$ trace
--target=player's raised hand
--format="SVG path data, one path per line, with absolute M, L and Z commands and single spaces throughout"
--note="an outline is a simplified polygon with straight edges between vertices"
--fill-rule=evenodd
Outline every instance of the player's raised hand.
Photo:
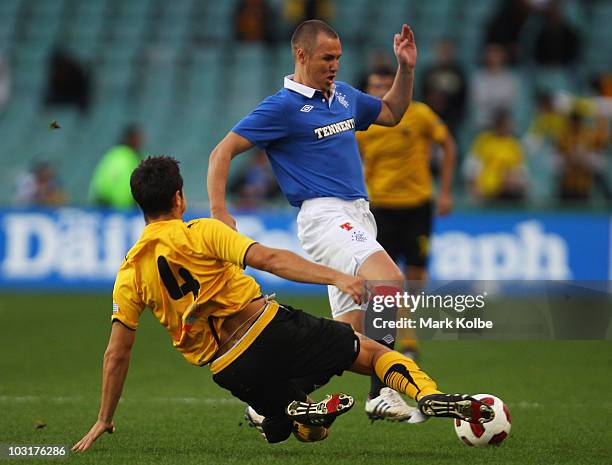
M 417 54 L 417 50 L 413 32 L 408 25 L 404 24 L 402 27 L 401 33 L 394 35 L 394 52 L 400 65 L 404 65 L 413 68 L 416 64 Z
M 106 432 L 110 433 L 114 433 L 115 428 L 112 422 L 109 423 L 98 420 L 92 427 L 88 433 L 70 449 L 74 452 L 83 452 L 89 449 L 94 442 L 103 434 Z
M 365 279 L 359 276 L 353 276 L 341 273 L 339 273 L 334 283 L 335 286 L 343 292 L 350 295 L 356 304 L 361 305 L 364 299 L 366 292 Z

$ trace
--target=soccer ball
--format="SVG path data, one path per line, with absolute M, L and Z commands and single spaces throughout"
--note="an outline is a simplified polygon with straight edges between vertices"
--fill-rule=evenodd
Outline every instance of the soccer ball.
M 482 447 L 492 445 L 498 445 L 506 439 L 509 434 L 511 427 L 511 417 L 508 409 L 501 399 L 489 394 L 479 394 L 472 397 L 492 407 L 495 413 L 494 419 L 489 422 L 482 424 L 469 423 L 456 419 L 454 423 L 455 431 L 457 435 L 466 445 L 471 446 Z

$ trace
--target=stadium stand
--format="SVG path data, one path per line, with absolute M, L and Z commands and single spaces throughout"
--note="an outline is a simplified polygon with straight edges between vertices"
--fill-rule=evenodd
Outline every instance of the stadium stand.
M 195 205 L 206 205 L 204 178 L 209 152 L 226 131 L 264 97 L 282 86 L 282 76 L 292 71 L 292 60 L 282 18 L 283 0 L 269 2 L 279 14 L 278 40 L 274 45 L 235 43 L 232 34 L 232 17 L 236 0 L 211 1 L 185 0 L 53 0 L 1 0 L 0 5 L 0 51 L 8 60 L 12 77 L 11 99 L 0 118 L 0 204 L 10 204 L 16 174 L 28 168 L 36 159 L 52 161 L 73 203 L 85 204 L 89 174 L 101 154 L 116 141 L 121 127 L 134 120 L 145 129 L 147 153 L 170 153 L 182 161 L 188 194 Z M 448 0 L 335 0 L 333 22 L 343 41 L 344 54 L 340 78 L 356 85 L 366 66 L 364 59 L 370 50 L 390 51 L 392 33 L 406 20 L 415 29 L 421 67 L 431 59 L 435 42 L 445 36 L 456 42 L 458 54 L 469 75 L 476 69 L 482 46 L 482 28 L 499 1 L 466 0 L 459 2 Z M 521 92 L 514 113 L 518 130 L 525 131 L 532 113 L 534 89 L 587 93 L 589 76 L 612 69 L 612 3 L 602 0 L 584 2 L 564 1 L 565 15 L 581 34 L 584 46 L 578 73 L 564 69 L 542 70 L 523 62 L 516 71 L 521 74 Z M 49 55 L 58 46 L 68 51 L 89 69 L 93 80 L 93 105 L 85 116 L 70 108 L 45 108 L 42 102 L 46 81 Z M 537 157 L 529 165 L 542 180 L 533 194 L 543 199 L 550 195 L 551 176 Z M 458 138 L 464 150 L 470 142 L 474 130 L 468 123 Z M 47 129 L 51 120 L 59 121 L 60 130 Z

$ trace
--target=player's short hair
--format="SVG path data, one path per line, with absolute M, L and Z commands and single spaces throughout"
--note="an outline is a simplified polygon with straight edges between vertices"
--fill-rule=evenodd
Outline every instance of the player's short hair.
M 302 49 L 310 55 L 316 46 L 316 41 L 320 32 L 331 38 L 339 38 L 338 34 L 333 28 L 323 21 L 314 19 L 316 20 L 308 20 L 303 22 L 296 27 L 291 39 L 291 44 L 293 55 L 295 56 L 297 49 Z
M 141 162 L 133 172 L 130 179 L 130 185 L 132 194 L 135 200 L 143 212 L 145 216 L 154 217 L 171 211 L 173 206 L 173 197 L 177 191 L 181 192 L 183 187 L 183 179 L 180 173 L 179 162 L 174 158 L 167 156 L 150 156 Z

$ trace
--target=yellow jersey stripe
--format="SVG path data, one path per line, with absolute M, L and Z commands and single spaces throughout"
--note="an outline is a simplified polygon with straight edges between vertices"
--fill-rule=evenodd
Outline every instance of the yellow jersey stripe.
M 277 314 L 279 307 L 279 303 L 272 301 L 267 303 L 267 307 L 251 327 L 233 347 L 226 353 L 212 362 L 210 365 L 210 369 L 214 375 L 220 372 L 228 366 L 242 354 L 250 346 Z

